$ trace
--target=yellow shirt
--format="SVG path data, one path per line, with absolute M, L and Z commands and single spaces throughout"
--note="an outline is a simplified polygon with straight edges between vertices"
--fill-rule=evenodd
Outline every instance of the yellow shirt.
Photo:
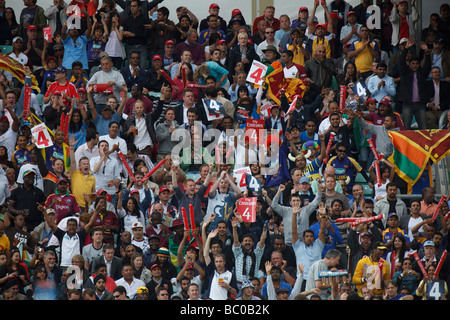
M 320 39 L 316 36 L 312 41 L 312 48 L 311 52 L 313 53 L 315 52 L 318 45 L 322 45 L 325 47 L 326 51 L 326 58 L 331 58 L 331 48 L 330 43 L 334 36 L 330 35 L 328 36 L 323 37 L 323 39 Z
M 369 282 L 372 287 L 373 285 L 373 293 L 376 295 L 382 295 L 383 291 L 381 288 L 381 280 L 385 281 L 390 280 L 390 271 L 389 264 L 385 261 L 383 261 L 382 276 L 382 280 L 378 273 L 377 277 L 373 275 L 378 267 L 378 262 L 372 261 L 371 257 L 366 256 L 358 261 L 358 262 L 353 275 L 352 282 L 355 286 L 358 292 L 358 295 L 362 297 L 361 288 Z M 368 282 L 363 280 L 364 276 Z
M 360 52 L 355 56 L 355 64 L 359 72 L 362 73 L 370 71 L 372 67 L 372 63 L 374 59 L 368 47 L 366 47 Z M 357 50 L 363 46 L 363 42 L 359 40 L 354 42 L 353 43 L 351 48 L 350 51 L 354 51 Z M 370 41 L 369 44 L 372 48 L 377 51 L 379 50 L 377 45 L 375 41 Z
M 300 49 L 298 48 L 296 53 L 296 51 L 293 45 L 292 44 L 287 46 L 287 49 L 292 51 L 294 53 L 293 62 L 300 65 L 305 66 L 305 59 L 304 55 Z M 301 44 L 303 48 L 305 48 L 305 44 Z
M 95 192 L 95 178 L 91 171 L 87 177 L 78 170 L 75 170 L 71 175 L 71 185 L 72 183 L 71 189 L 72 193 L 75 197 L 80 207 L 85 207 L 90 204 L 86 204 L 83 194 L 85 193 L 90 196 L 92 192 Z
M 1 236 L 0 237 L 0 253 L 5 253 L 6 250 L 10 250 L 10 242 L 8 237 L 4 234 Z

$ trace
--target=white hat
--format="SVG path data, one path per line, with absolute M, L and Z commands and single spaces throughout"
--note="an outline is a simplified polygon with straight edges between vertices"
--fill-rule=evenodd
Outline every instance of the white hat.
M 135 222 L 134 224 L 133 222 L 132 229 L 139 228 L 143 228 L 143 226 L 141 222 Z
M 399 42 L 399 44 L 406 43 L 408 40 L 408 38 L 401 38 Z
M 18 40 L 24 41 L 23 40 L 21 37 L 17 36 L 15 38 L 14 36 L 12 43 L 14 43 Z

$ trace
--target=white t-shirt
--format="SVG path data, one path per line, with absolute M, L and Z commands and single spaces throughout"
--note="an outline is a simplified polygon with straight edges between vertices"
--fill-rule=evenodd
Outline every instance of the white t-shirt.
M 7 149 L 8 155 L 8 159 L 10 162 L 12 154 L 14 152 L 16 144 L 17 136 L 18 133 L 12 130 L 12 128 L 9 128 L 4 134 L 0 136 L 0 146 L 5 146 Z
M 229 292 L 225 288 L 220 286 L 219 283 L 219 278 L 222 278 L 224 282 L 230 284 L 232 279 L 232 273 L 228 270 L 221 274 L 220 275 L 216 269 L 210 285 L 210 298 L 213 300 L 227 300 L 228 296 L 227 293 Z
M 140 120 L 136 118 L 135 123 L 136 121 L 136 127 L 138 131 L 138 133 L 134 138 L 134 143 L 139 151 L 140 150 L 141 150 L 148 146 L 152 146 L 152 142 L 146 126 L 146 121 L 144 117 L 143 116 Z
M 110 150 L 114 144 L 118 144 L 119 146 L 120 151 L 122 152 L 125 157 L 127 153 L 127 146 L 126 141 L 122 138 L 118 136 L 115 138 L 114 139 L 112 138 L 108 135 L 104 135 L 99 137 L 99 141 L 100 141 L 104 140 L 108 142 Z M 113 152 L 110 156 L 121 162 L 121 161 L 117 153 L 115 152 Z

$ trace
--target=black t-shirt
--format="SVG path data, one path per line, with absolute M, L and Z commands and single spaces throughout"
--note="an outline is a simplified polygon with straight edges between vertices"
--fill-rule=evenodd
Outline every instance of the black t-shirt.
M 396 206 L 397 200 L 391 200 L 387 199 L 389 203 L 389 212 L 387 213 L 391 213 L 395 212 L 396 214 Z
M 43 221 L 43 217 L 41 212 L 37 208 L 36 202 L 44 203 L 46 199 L 44 192 L 38 188 L 33 186 L 29 191 L 22 186 L 17 188 L 12 191 L 10 200 L 14 201 L 14 208 L 17 210 L 29 209 L 29 213 L 25 220 L 30 230 L 32 226 L 27 223 L 38 224 Z

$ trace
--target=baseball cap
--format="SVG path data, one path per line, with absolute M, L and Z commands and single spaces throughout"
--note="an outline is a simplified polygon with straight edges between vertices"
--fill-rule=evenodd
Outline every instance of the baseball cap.
M 308 183 L 309 184 L 310 182 L 308 177 L 304 176 L 302 176 L 299 181 L 300 184 L 304 183 Z
M 98 196 L 102 194 L 102 193 L 106 193 L 107 191 L 103 189 L 99 189 L 98 191 L 97 189 L 96 195 Z
M 434 39 L 434 43 L 437 43 L 444 42 L 444 39 L 441 37 L 437 37 Z
M 53 61 L 57 62 L 57 59 L 55 57 L 51 56 L 49 56 L 46 60 L 47 64 L 50 60 L 55 60 Z
M 212 3 L 209 8 L 209 9 L 218 8 L 220 9 L 220 6 L 216 3 Z
M 105 105 L 102 110 L 103 111 L 107 111 L 108 110 L 113 111 L 111 107 L 112 106 L 106 105 Z
M 316 26 L 316 30 L 318 27 L 322 27 L 326 30 L 327 29 L 325 24 L 317 24 Z
M 285 293 L 285 292 L 289 293 L 289 289 L 285 288 L 280 288 L 276 290 L 276 293 L 277 295 L 281 293 Z
M 63 177 L 61 177 L 57 179 L 56 184 L 58 184 L 62 182 L 68 183 L 67 179 Z
M 145 287 L 142 286 L 138 288 L 137 292 L 138 294 L 145 293 L 149 293 L 149 290 Z
M 402 0 L 398 2 L 398 5 L 400 5 L 404 3 L 408 4 L 408 1 L 404 0 Z
M 338 20 L 342 20 L 342 18 L 337 14 L 339 13 L 334 12 L 330 12 L 330 15 L 333 20 L 337 19 Z
M 391 217 L 397 217 L 398 220 L 398 215 L 394 212 L 388 214 L 388 219 Z
M 154 270 L 152 269 L 157 268 L 161 269 L 161 266 L 157 263 L 153 264 L 150 268 L 150 270 Z
M 87 93 L 87 91 L 85 87 L 81 87 L 80 88 L 79 87 L 77 91 L 79 92 L 82 92 Z
M 37 30 L 37 26 L 35 25 L 29 25 L 27 28 L 27 30 L 31 31 L 32 30 Z
M 166 191 L 170 192 L 171 190 L 164 185 L 159 189 L 159 194 L 160 194 L 165 191 Z
M 424 242 L 423 247 L 429 246 L 433 246 L 434 247 L 435 245 L 433 241 L 429 240 L 428 240 Z
M 242 14 L 241 10 L 239 9 L 234 9 L 232 12 L 232 16 L 234 16 L 238 14 Z
M 349 11 L 346 16 L 347 17 L 351 14 L 355 14 L 356 16 L 356 12 L 354 11 Z
M 372 239 L 372 235 L 368 232 L 364 232 L 360 234 L 360 238 L 364 237 L 365 236 L 371 237 Z
M 186 270 L 194 270 L 194 268 L 192 264 L 188 264 L 186 268 Z
M 450 5 L 448 3 L 444 3 L 440 6 L 440 10 L 449 9 L 450 11 Z
M 51 93 L 54 95 L 62 95 L 62 94 L 60 90 L 56 90 Z
M 181 225 L 182 226 L 184 225 L 181 219 L 175 219 L 171 221 L 169 229 L 172 230 L 176 227 Z
M 242 26 L 242 20 L 240 18 L 234 17 L 230 20 L 230 22 L 231 24 L 236 21 L 238 21 L 241 26 Z
M 57 73 L 67 73 L 67 69 L 63 66 L 59 66 L 52 72 Z
M 165 43 L 165 45 L 170 45 L 168 44 L 175 45 L 175 42 L 174 41 L 169 39 L 169 41 L 168 39 Z
M 135 189 L 131 191 L 130 194 L 131 195 L 137 193 L 139 194 L 140 193 L 139 190 Z
M 223 43 L 226 43 L 226 40 L 221 39 L 216 43 L 219 45 Z M 237 20 L 239 20 L 238 18 Z
M 399 42 L 399 44 L 406 43 L 408 40 L 408 38 L 401 38 Z
M 307 25 L 305 21 L 300 21 L 296 24 L 298 25 L 296 26 L 298 29 L 305 30 L 307 29 Z
M 249 287 L 254 288 L 254 286 L 252 282 L 247 280 L 243 282 L 241 288 L 242 289 Z
M 379 103 L 380 104 L 388 105 L 391 106 L 392 104 L 392 103 L 391 99 L 384 97 L 386 98 L 382 98 Z
M 160 241 L 161 239 L 155 234 L 153 234 L 149 236 L 148 238 L 149 242 L 151 239 L 156 239 Z
M 14 36 L 12 43 L 14 43 L 18 40 L 23 41 L 23 38 L 18 36 L 16 36 L 15 38 Z
M 36 175 L 36 172 L 33 170 L 27 170 L 23 173 L 23 177 L 27 176 L 28 174 L 32 174 Z
M 154 55 L 152 60 L 154 61 L 157 60 L 161 60 L 162 61 L 163 60 L 161 56 L 162 55 Z
M 299 8 L 299 12 L 305 11 L 309 12 L 308 8 L 304 6 L 303 6 Z
M 376 241 L 375 243 L 374 241 L 373 248 L 375 248 L 383 250 L 387 250 L 387 247 L 380 241 Z
M 139 228 L 143 228 L 143 226 L 141 222 L 136 222 L 132 224 L 132 229 Z
M 365 105 L 366 104 L 367 105 L 374 102 L 375 103 L 379 102 L 374 98 L 373 97 L 369 97 L 366 101 Z
M 56 215 L 56 213 L 54 209 L 52 208 L 47 208 L 46 210 L 47 214 L 51 214 Z

